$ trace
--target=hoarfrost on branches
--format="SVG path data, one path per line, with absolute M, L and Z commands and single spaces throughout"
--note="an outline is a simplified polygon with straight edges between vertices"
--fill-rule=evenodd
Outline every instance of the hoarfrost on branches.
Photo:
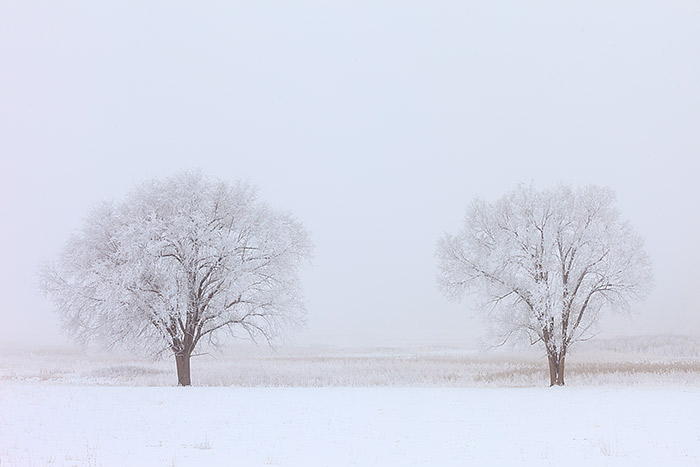
M 120 203 L 104 203 L 91 212 L 82 229 L 70 238 L 58 260 L 44 269 L 42 276 L 42 288 L 53 301 L 61 315 L 65 326 L 77 339 L 85 342 L 97 339 L 109 346 L 141 347 L 156 352 L 171 352 L 176 358 L 179 384 L 190 385 L 189 359 L 195 348 L 204 343 L 216 345 L 225 336 L 272 339 L 285 327 L 303 324 L 304 308 L 300 290 L 299 269 L 312 253 L 311 241 L 303 226 L 289 214 L 274 211 L 259 200 L 255 189 L 247 183 L 230 184 L 208 179 L 199 174 L 185 173 L 175 177 L 147 182 L 137 188 Z
M 618 309 L 626 307 L 631 300 L 643 298 L 651 283 L 651 267 L 641 239 L 621 217 L 614 205 L 615 197 L 611 190 L 594 186 L 577 189 L 562 185 L 550 190 L 537 191 L 532 187 L 521 186 L 494 203 L 476 199 L 468 209 L 463 229 L 456 235 L 447 234 L 438 242 L 439 286 L 449 298 L 459 300 L 467 290 L 478 295 L 491 321 L 500 327 L 505 339 L 516 333 L 526 333 L 534 344 L 541 341 L 548 355 L 551 385 L 564 385 L 564 361 L 567 351 L 574 342 L 584 338 L 605 308 Z

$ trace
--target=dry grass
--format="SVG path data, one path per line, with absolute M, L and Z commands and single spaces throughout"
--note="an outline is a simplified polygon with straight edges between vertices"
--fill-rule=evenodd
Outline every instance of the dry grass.
M 195 443 L 191 446 L 197 449 L 204 450 L 208 450 L 212 449 L 212 446 L 210 442 L 206 436 L 201 442 Z
M 287 387 L 350 386 L 489 387 L 521 387 L 544 386 L 549 382 L 546 358 L 533 349 L 508 352 L 477 352 L 454 348 L 391 348 L 369 349 L 309 348 L 289 348 L 274 352 L 268 349 L 249 346 L 235 349 L 227 355 L 198 357 L 192 359 L 192 377 L 195 385 L 208 386 Z M 605 346 L 605 341 L 589 348 L 583 347 L 567 358 L 566 379 L 568 385 L 700 385 L 700 345 L 695 346 L 695 341 L 680 340 L 680 345 L 673 346 L 674 337 L 650 339 L 651 344 L 645 349 L 637 339 L 627 349 L 616 340 L 614 349 Z M 170 386 L 175 384 L 174 364 L 169 360 L 159 361 L 73 352 L 0 353 L 0 380 L 22 382 L 130 386 Z

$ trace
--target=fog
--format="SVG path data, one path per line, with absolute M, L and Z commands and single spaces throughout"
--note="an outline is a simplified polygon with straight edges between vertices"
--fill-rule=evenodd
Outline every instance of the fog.
M 459 230 L 467 204 L 476 196 L 492 200 L 523 182 L 543 188 L 560 183 L 606 185 L 616 190 L 620 210 L 646 241 L 656 280 L 652 294 L 629 315 L 601 321 L 602 334 L 700 333 L 699 229 L 700 169 L 700 7 L 697 2 L 489 2 L 485 4 L 462 2 L 171 2 L 0 2 L 0 320 L 0 344 L 35 346 L 64 344 L 58 319 L 38 290 L 37 275 L 42 262 L 53 259 L 93 205 L 107 199 L 120 199 L 139 181 L 192 169 L 226 180 L 247 179 L 260 188 L 261 197 L 274 207 L 292 212 L 309 230 L 316 246 L 314 262 L 303 273 L 308 312 L 308 326 L 288 339 L 298 343 L 391 345 L 417 343 L 476 345 L 486 328 L 471 303 L 451 304 L 436 289 L 435 241 L 444 233 Z

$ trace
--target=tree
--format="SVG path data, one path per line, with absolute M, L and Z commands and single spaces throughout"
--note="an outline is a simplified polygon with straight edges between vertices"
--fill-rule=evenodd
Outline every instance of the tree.
M 463 229 L 456 235 L 445 234 L 439 241 L 437 248 L 439 286 L 449 299 L 460 300 L 465 292 L 473 292 L 480 300 L 480 307 L 503 335 L 503 342 L 514 335 L 527 336 L 531 343 L 542 343 L 548 357 L 551 385 L 564 385 L 565 356 L 573 343 L 589 336 L 591 329 L 604 309 L 619 310 L 629 305 L 631 300 L 643 298 L 651 283 L 651 267 L 641 239 L 621 217 L 614 205 L 615 197 L 611 190 L 594 186 L 578 189 L 561 185 L 553 189 L 538 192 L 532 187 L 521 186 L 494 203 L 476 199 L 467 211 Z
M 272 210 L 259 200 L 255 189 L 245 183 L 230 184 L 205 178 L 199 174 L 185 173 L 168 179 L 149 181 L 139 186 L 120 203 L 104 203 L 93 210 L 80 231 L 71 237 L 57 261 L 42 270 L 42 288 L 55 304 L 66 329 L 81 342 L 97 340 L 107 347 L 141 348 L 156 353 L 172 353 L 175 358 L 179 385 L 190 386 L 190 358 L 200 344 L 218 345 L 224 336 L 272 339 L 285 326 L 294 326 L 303 323 L 304 309 L 300 296 L 299 268 L 312 253 L 312 246 L 304 227 L 290 215 Z

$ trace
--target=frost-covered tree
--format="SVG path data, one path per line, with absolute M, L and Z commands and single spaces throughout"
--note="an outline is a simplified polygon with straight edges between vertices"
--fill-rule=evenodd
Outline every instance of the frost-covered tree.
M 78 340 L 85 342 L 96 340 L 109 347 L 122 346 L 175 355 L 179 385 L 190 385 L 190 358 L 195 350 L 204 344 L 217 346 L 223 336 L 272 339 L 284 326 L 295 326 L 303 323 L 304 309 L 300 292 L 299 268 L 312 253 L 312 244 L 303 226 L 289 214 L 276 212 L 259 200 L 255 189 L 246 183 L 231 184 L 212 180 L 196 173 L 185 173 L 168 179 L 150 181 L 139 186 L 120 203 L 104 203 L 92 211 L 80 231 L 71 237 L 57 260 L 42 271 L 42 288 L 58 309 L 66 329 Z
M 473 292 L 480 300 L 480 305 L 505 341 L 513 335 L 527 335 L 532 343 L 542 343 L 548 357 L 551 385 L 564 385 L 565 356 L 573 343 L 586 337 L 602 311 L 624 309 L 631 300 L 642 298 L 651 284 L 651 267 L 640 237 L 634 233 L 628 222 L 622 220 L 614 204 L 615 196 L 611 190 L 594 186 L 577 189 L 562 185 L 552 189 L 539 192 L 532 187 L 521 186 L 494 203 L 476 199 L 467 211 L 463 229 L 455 236 L 447 234 L 438 241 L 437 253 L 439 269 L 438 282 L 441 289 L 451 299 L 460 300 L 465 292 Z

